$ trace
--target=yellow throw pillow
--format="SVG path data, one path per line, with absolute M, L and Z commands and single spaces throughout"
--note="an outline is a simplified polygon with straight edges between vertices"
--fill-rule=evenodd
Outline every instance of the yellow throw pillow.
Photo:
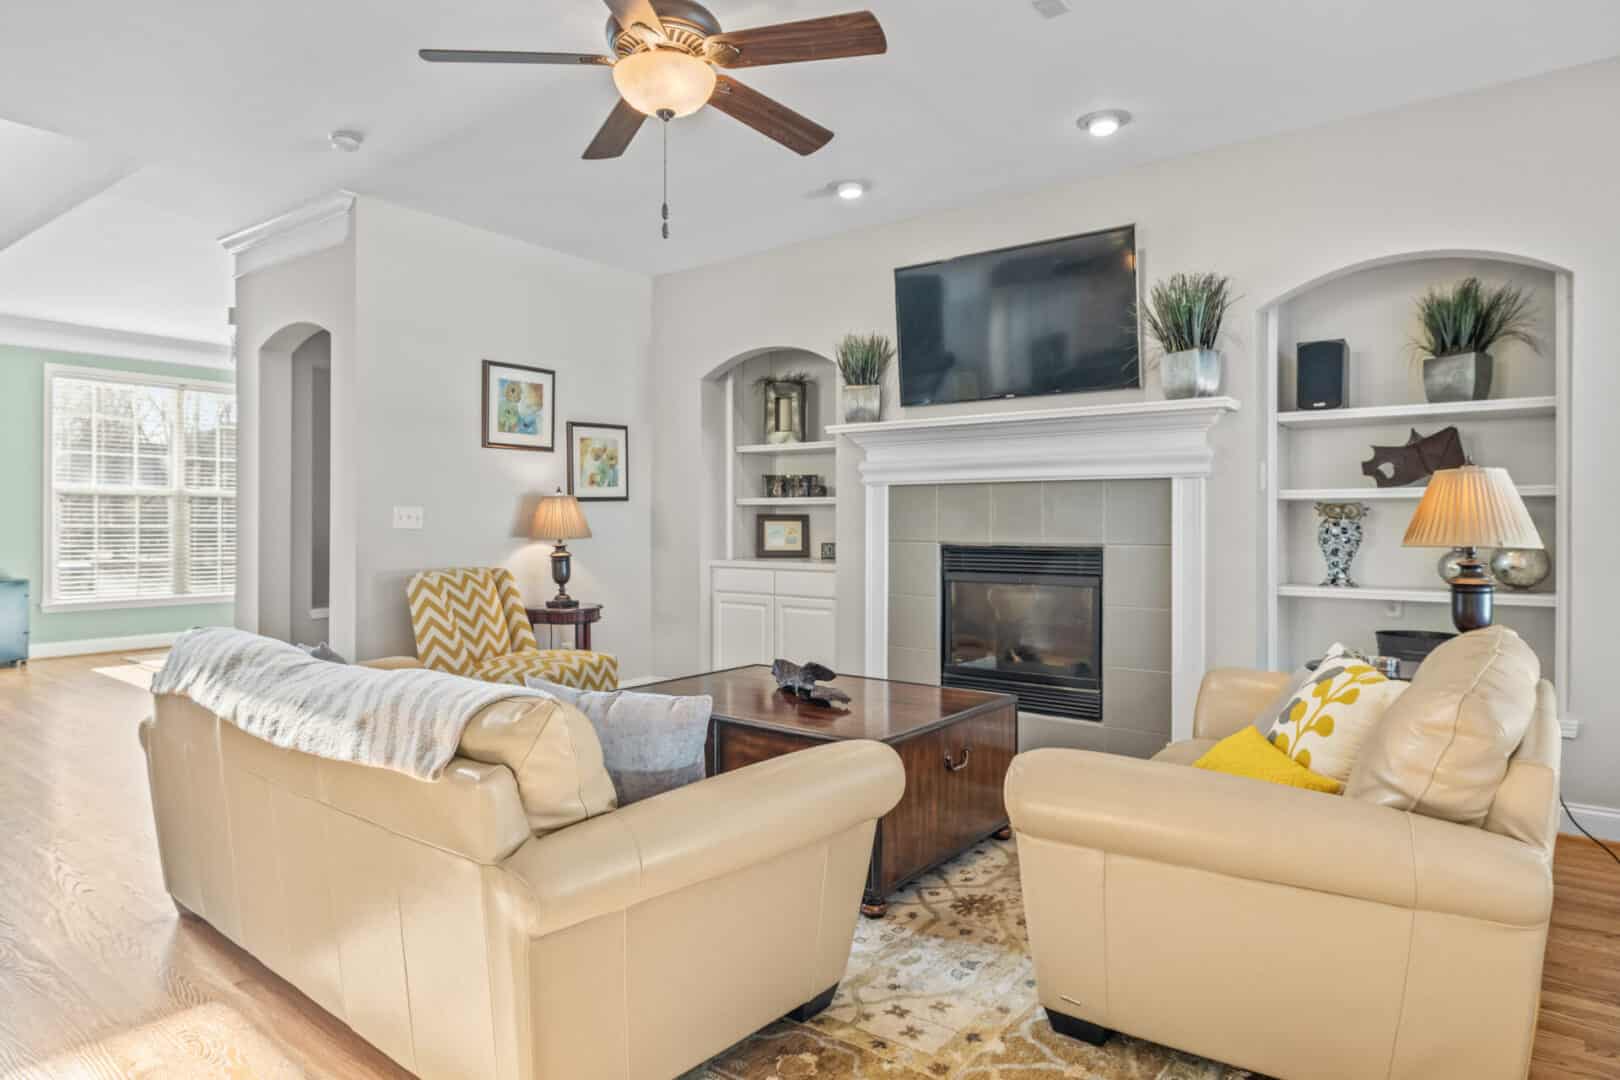
M 1193 767 L 1331 794 L 1340 794 L 1343 784 L 1332 778 L 1320 775 L 1298 764 L 1274 745 L 1253 726 L 1246 727 L 1217 743 L 1194 763 Z
M 1303 767 L 1342 782 L 1347 782 L 1366 735 L 1375 727 L 1391 703 L 1403 693 L 1409 684 L 1389 680 L 1370 666 L 1351 658 L 1326 658 L 1313 678 L 1300 687 L 1277 713 L 1265 736 L 1271 743 Z

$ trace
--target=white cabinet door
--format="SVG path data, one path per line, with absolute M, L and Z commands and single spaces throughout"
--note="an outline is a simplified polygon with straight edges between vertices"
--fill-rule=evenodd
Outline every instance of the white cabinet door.
M 825 598 L 777 596 L 775 600 L 775 642 L 777 655 L 795 663 L 817 662 L 836 670 L 835 632 L 836 628 L 836 601 Z
M 769 595 L 715 591 L 713 595 L 712 627 L 713 665 L 716 670 L 755 664 L 770 664 L 774 658 L 773 649 L 774 612 L 777 601 Z

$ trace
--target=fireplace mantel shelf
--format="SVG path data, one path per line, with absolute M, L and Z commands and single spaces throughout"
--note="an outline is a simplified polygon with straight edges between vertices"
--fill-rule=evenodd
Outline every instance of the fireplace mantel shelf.
M 1169 401 L 1155 401 L 998 413 L 925 417 L 828 427 L 827 434 L 848 439 L 866 452 L 860 471 L 866 484 L 956 483 L 1015 480 L 1207 476 L 1214 462 L 1208 432 L 1223 415 L 1239 410 L 1239 403 L 1229 396 Z
M 864 532 L 866 674 L 881 678 L 887 674 L 890 489 L 897 485 L 1160 478 L 1171 480 L 1172 733 L 1175 738 L 1190 738 L 1197 687 L 1205 669 L 1206 621 L 1206 485 L 1215 460 L 1209 432 L 1222 417 L 1239 409 L 1239 403 L 1228 396 L 967 415 L 940 416 L 828 427 L 828 435 L 848 440 L 864 452 L 859 468 L 865 493 Z

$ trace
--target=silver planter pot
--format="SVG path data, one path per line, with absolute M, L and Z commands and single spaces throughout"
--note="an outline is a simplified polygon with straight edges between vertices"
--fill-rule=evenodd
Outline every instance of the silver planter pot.
M 1490 353 L 1479 352 L 1441 357 L 1425 357 L 1423 361 L 1423 380 L 1427 401 L 1434 403 L 1461 402 L 1487 399 L 1490 395 L 1494 364 Z
M 1221 375 L 1221 360 L 1219 351 L 1211 349 L 1191 349 L 1166 354 L 1161 360 L 1160 368 L 1164 394 L 1167 399 L 1181 399 L 1212 396 L 1218 392 Z
M 874 422 L 880 419 L 882 406 L 881 385 L 869 385 L 861 386 L 845 385 L 843 389 L 843 401 L 844 419 L 846 423 Z

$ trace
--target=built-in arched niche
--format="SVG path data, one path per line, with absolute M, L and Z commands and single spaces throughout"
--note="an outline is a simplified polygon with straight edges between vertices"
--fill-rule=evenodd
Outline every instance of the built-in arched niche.
M 1401 446 L 1415 429 L 1422 436 L 1456 425 L 1470 460 L 1509 469 L 1553 558 L 1553 574 L 1529 593 L 1498 587 L 1496 621 L 1515 629 L 1533 646 L 1566 702 L 1568 605 L 1559 585 L 1570 580 L 1568 396 L 1571 364 L 1571 277 L 1566 269 L 1532 257 L 1496 252 L 1448 250 L 1394 254 L 1337 269 L 1291 288 L 1258 307 L 1258 367 L 1267 522 L 1262 571 L 1265 638 L 1262 661 L 1272 668 L 1291 669 L 1335 641 L 1372 650 L 1378 629 L 1451 630 L 1448 590 L 1435 569 L 1442 551 L 1403 547 L 1404 530 L 1422 495 L 1422 487 L 1380 488 L 1361 471 L 1374 446 Z M 1426 402 L 1417 337 L 1416 301 L 1430 288 L 1449 286 L 1471 275 L 1488 285 L 1510 283 L 1524 289 L 1534 306 L 1537 349 L 1512 340 L 1493 348 L 1495 374 L 1489 399 L 1446 405 Z M 1371 508 L 1352 570 L 1358 589 L 1323 587 L 1324 563 L 1316 540 L 1318 502 L 1360 502 Z M 1344 408 L 1301 411 L 1296 394 L 1298 344 L 1343 338 L 1349 346 Z

